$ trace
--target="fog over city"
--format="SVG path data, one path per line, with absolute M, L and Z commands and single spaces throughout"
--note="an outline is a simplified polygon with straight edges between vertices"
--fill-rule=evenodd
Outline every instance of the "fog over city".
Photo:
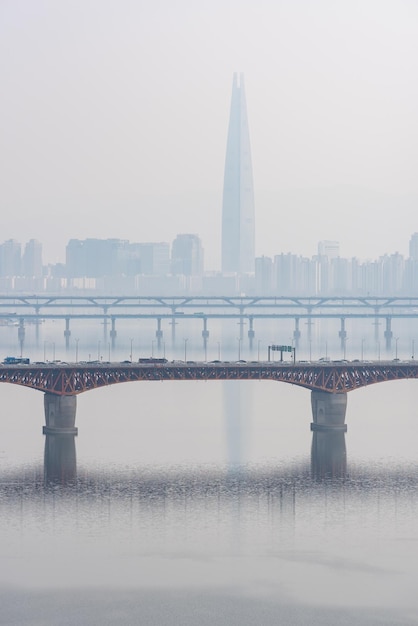
M 220 269 L 221 223 L 223 174 L 233 71 L 244 72 L 254 178 L 256 256 L 291 252 L 312 257 L 320 240 L 338 240 L 341 256 L 371 259 L 397 251 L 407 257 L 410 235 L 417 231 L 418 103 L 418 4 L 407 0 L 333 2 L 216 0 L 211 2 L 102 0 L 3 0 L 0 5 L 0 78 L 2 86 L 0 133 L 1 206 L 3 218 L 2 241 L 12 238 L 24 242 L 34 237 L 43 243 L 45 263 L 64 262 L 66 244 L 70 238 L 119 238 L 142 242 L 173 241 L 178 233 L 197 233 L 202 240 L 206 269 Z

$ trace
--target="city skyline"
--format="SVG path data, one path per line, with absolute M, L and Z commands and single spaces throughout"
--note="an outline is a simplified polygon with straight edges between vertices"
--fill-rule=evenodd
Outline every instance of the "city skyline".
M 339 240 L 343 256 L 375 259 L 389 249 L 406 254 L 409 234 L 417 230 L 418 182 L 418 126 L 416 121 L 418 86 L 410 78 L 416 74 L 418 54 L 418 7 L 408 2 L 347 3 L 337 7 L 328 1 L 289 3 L 214 2 L 206 8 L 190 1 L 182 0 L 174 7 L 167 2 L 133 3 L 123 0 L 116 10 L 109 0 L 85 2 L 82 17 L 74 3 L 43 0 L 0 3 L 0 33 L 3 49 L 0 76 L 3 85 L 0 160 L 2 176 L 1 208 L 5 218 L 3 238 L 43 240 L 45 255 L 50 262 L 63 261 L 64 243 L 71 238 L 134 238 L 141 241 L 172 240 L 178 232 L 197 232 L 204 242 L 207 267 L 220 270 L 222 187 L 231 75 L 238 68 L 245 72 L 257 209 L 256 256 L 282 250 L 312 256 L 320 239 Z

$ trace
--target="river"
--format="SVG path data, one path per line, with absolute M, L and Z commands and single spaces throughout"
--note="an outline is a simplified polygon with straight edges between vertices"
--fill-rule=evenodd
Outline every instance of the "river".
M 0 499 L 0 624 L 34 626 L 132 624 L 159 625 L 321 625 L 409 625 L 418 623 L 418 600 L 415 587 L 418 573 L 418 435 L 417 412 L 418 380 L 383 383 L 349 393 L 346 421 L 348 433 L 329 436 L 311 433 L 310 392 L 294 386 L 266 381 L 127 383 L 79 395 L 77 413 L 78 437 L 55 445 L 42 436 L 43 398 L 40 392 L 5 384 L 1 388 Z M 52 347 L 41 338 L 37 348 L 27 347 L 33 359 Z M 186 347 L 193 359 L 193 340 L 178 343 L 178 354 Z

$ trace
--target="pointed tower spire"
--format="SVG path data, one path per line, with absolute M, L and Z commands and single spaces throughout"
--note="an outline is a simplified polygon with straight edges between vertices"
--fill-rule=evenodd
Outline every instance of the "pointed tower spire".
M 243 74 L 234 73 L 225 165 L 223 197 L 222 224 L 222 271 L 226 273 L 235 272 L 240 274 L 254 272 L 255 225 L 254 210 L 254 196 L 251 154 Z

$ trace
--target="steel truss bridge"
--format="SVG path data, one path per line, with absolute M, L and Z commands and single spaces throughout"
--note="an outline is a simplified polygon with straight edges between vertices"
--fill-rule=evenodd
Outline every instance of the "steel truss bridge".
M 386 381 L 418 378 L 418 361 L 400 362 L 384 361 L 373 362 L 283 363 L 259 362 L 246 363 L 212 362 L 178 362 L 145 364 L 139 363 L 93 363 L 14 365 L 1 365 L 0 370 L 0 382 L 16 384 L 59 396 L 76 395 L 89 390 L 119 383 L 138 381 L 159 381 L 263 380 L 269 380 L 287 383 L 314 390 L 330 393 L 344 393 L 369 385 Z

